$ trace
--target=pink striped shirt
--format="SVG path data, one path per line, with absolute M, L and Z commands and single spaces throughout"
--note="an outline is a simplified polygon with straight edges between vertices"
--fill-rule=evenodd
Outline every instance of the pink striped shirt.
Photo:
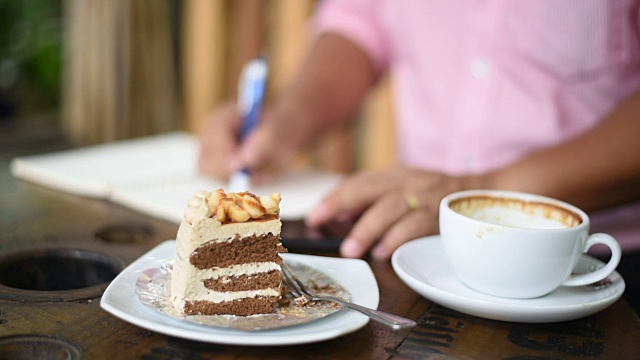
M 390 70 L 394 87 L 399 157 L 403 164 L 455 175 L 484 172 L 507 165 L 532 151 L 562 142 L 591 128 L 620 102 L 640 89 L 640 0 L 517 0 L 453 0 L 441 1 L 419 0 L 323 0 L 314 18 L 317 32 L 337 32 L 349 38 L 368 54 L 381 72 Z M 640 203 L 593 216 L 593 230 L 614 233 L 625 248 L 640 247 Z

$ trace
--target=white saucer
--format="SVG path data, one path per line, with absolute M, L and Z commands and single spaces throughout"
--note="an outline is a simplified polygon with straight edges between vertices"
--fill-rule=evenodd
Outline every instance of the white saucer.
M 288 345 L 315 342 L 335 338 L 360 329 L 368 323 L 369 317 L 347 308 L 320 319 L 306 324 L 270 330 L 245 331 L 202 325 L 183 319 L 172 318 L 141 304 L 134 290 L 136 282 L 141 273 L 147 269 L 161 266 L 175 258 L 175 241 L 171 240 L 161 243 L 132 263 L 117 276 L 105 291 L 100 304 L 103 309 L 121 319 L 137 326 L 166 335 L 210 343 L 244 345 Z M 361 260 L 293 254 L 281 254 L 285 260 L 289 259 L 320 270 L 337 281 L 349 292 L 354 303 L 376 309 L 379 302 L 379 294 L 377 282 L 368 264 Z
M 423 296 L 443 306 L 468 314 L 489 319 L 528 323 L 540 323 L 566 321 L 584 317 L 600 311 L 611 305 L 621 297 L 625 288 L 625 282 L 616 271 L 609 276 L 611 284 L 600 287 L 587 286 L 577 287 L 561 287 L 543 297 L 532 299 L 512 299 L 496 297 L 477 292 L 460 282 L 455 276 L 446 261 L 440 236 L 431 236 L 414 240 L 403 245 L 395 251 L 392 257 L 392 265 L 398 276 L 410 287 Z M 586 271 L 603 264 L 589 255 L 583 255 L 574 271 L 579 272 Z

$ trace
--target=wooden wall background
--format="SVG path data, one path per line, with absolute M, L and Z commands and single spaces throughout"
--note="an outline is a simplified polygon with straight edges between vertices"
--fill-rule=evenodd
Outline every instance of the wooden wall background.
M 173 2 L 169 0 L 66 0 L 65 7 L 69 43 L 67 47 L 63 104 L 63 125 L 72 139 L 81 144 L 96 143 L 181 128 L 196 133 L 213 108 L 228 98 L 236 98 L 238 74 L 246 62 L 259 54 L 267 54 L 270 64 L 269 94 L 277 94 L 294 74 L 310 41 L 308 22 L 317 0 L 188 0 Z M 313 151 L 305 155 L 303 161 L 320 167 L 343 172 L 366 168 L 379 168 L 393 163 L 395 156 L 390 88 L 387 80 L 369 98 L 359 117 L 357 125 L 330 136 Z M 178 41 L 171 41 L 176 32 Z
M 71 140 L 78 145 L 87 145 L 174 130 L 178 127 L 180 110 L 172 33 L 172 9 L 170 1 L 134 0 L 64 0 L 65 28 L 61 117 L 61 126 Z

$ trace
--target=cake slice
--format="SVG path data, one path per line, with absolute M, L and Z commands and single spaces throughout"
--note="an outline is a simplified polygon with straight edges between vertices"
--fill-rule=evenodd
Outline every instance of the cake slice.
M 271 313 L 282 295 L 281 260 L 278 253 L 286 251 L 280 241 L 281 222 L 279 216 L 280 193 L 260 197 L 248 192 L 226 194 L 221 188 L 213 192 L 201 191 L 195 193 L 189 201 L 176 240 L 176 256 L 171 278 L 171 299 L 175 307 L 185 315 L 217 315 L 226 314 L 242 316 Z

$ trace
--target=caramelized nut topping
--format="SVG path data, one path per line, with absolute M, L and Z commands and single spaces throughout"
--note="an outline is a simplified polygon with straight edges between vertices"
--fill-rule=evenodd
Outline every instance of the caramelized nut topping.
M 226 221 L 241 222 L 246 222 L 252 219 L 259 219 L 267 215 L 279 215 L 279 204 L 281 200 L 280 193 L 275 193 L 268 196 L 263 196 L 259 198 L 254 194 L 247 192 L 234 193 L 232 192 L 226 194 L 223 189 L 217 189 L 205 197 L 205 202 L 208 209 L 207 213 L 222 223 Z

